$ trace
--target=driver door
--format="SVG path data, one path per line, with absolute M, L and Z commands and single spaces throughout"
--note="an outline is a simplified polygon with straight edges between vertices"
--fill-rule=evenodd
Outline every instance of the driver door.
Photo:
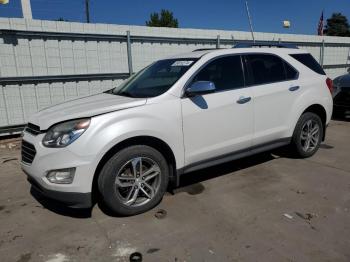
M 240 55 L 232 55 L 218 58 L 210 62 L 201 69 L 195 76 L 189 86 L 196 81 L 210 81 L 215 84 L 216 92 L 212 93 L 190 97 L 184 97 L 182 100 L 183 126 L 185 153 L 185 160 L 186 166 L 194 166 L 213 161 L 230 158 L 233 154 L 249 150 L 252 144 L 254 125 L 253 98 L 250 89 L 244 87 L 244 78 L 242 62 Z

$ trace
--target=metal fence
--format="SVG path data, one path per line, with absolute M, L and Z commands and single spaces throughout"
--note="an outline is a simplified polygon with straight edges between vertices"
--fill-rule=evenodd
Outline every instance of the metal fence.
M 250 41 L 250 32 L 239 32 L 212 30 L 154 28 L 135 26 L 102 25 L 17 19 L 5 19 L 1 18 L 0 24 L 0 134 L 9 134 L 21 130 L 24 124 L 32 114 L 43 108 L 78 97 L 89 95 L 107 90 L 119 84 L 132 73 L 137 71 L 153 61 L 167 56 L 200 48 L 229 48 L 236 44 Z M 291 43 L 309 51 L 323 66 L 328 74 L 332 77 L 345 73 L 348 66 L 350 39 L 346 38 L 325 37 L 294 35 L 283 35 L 264 33 L 255 33 L 258 41 Z

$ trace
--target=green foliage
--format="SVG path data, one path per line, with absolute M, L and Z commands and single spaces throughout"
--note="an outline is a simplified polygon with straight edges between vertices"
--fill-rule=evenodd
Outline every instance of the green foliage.
M 178 28 L 178 20 L 175 18 L 174 17 L 172 12 L 168 10 L 162 9 L 160 13 L 160 14 L 155 12 L 150 15 L 150 20 L 148 21 L 146 21 L 146 25 L 152 27 L 167 27 Z
M 342 36 L 342 37 L 346 36 L 350 36 L 350 29 L 348 21 L 346 17 L 340 13 L 333 13 L 331 18 L 327 19 L 327 24 L 325 28 L 324 33 L 325 35 L 334 36 Z

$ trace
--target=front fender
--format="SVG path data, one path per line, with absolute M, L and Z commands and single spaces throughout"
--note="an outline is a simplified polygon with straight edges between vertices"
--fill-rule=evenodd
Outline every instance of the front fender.
M 178 99 L 174 99 L 156 104 L 152 104 L 120 111 L 114 112 L 93 117 L 89 128 L 76 142 L 72 144 L 70 150 L 77 151 L 84 149 L 83 154 L 95 154 L 93 165 L 96 169 L 99 163 L 105 154 L 116 145 L 126 140 L 134 137 L 145 136 L 154 137 L 162 141 L 167 144 L 174 154 L 177 168 L 184 167 L 184 152 L 182 126 L 181 113 L 181 106 Z

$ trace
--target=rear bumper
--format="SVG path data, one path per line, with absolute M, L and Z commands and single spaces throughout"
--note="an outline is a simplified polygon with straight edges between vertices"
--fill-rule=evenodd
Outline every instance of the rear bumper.
M 77 208 L 91 208 L 92 204 L 92 198 L 91 193 L 66 192 L 51 190 L 47 189 L 42 186 L 32 177 L 28 174 L 27 175 L 26 173 L 28 182 L 29 182 L 34 190 L 44 197 L 58 201 L 68 206 L 68 207 Z

